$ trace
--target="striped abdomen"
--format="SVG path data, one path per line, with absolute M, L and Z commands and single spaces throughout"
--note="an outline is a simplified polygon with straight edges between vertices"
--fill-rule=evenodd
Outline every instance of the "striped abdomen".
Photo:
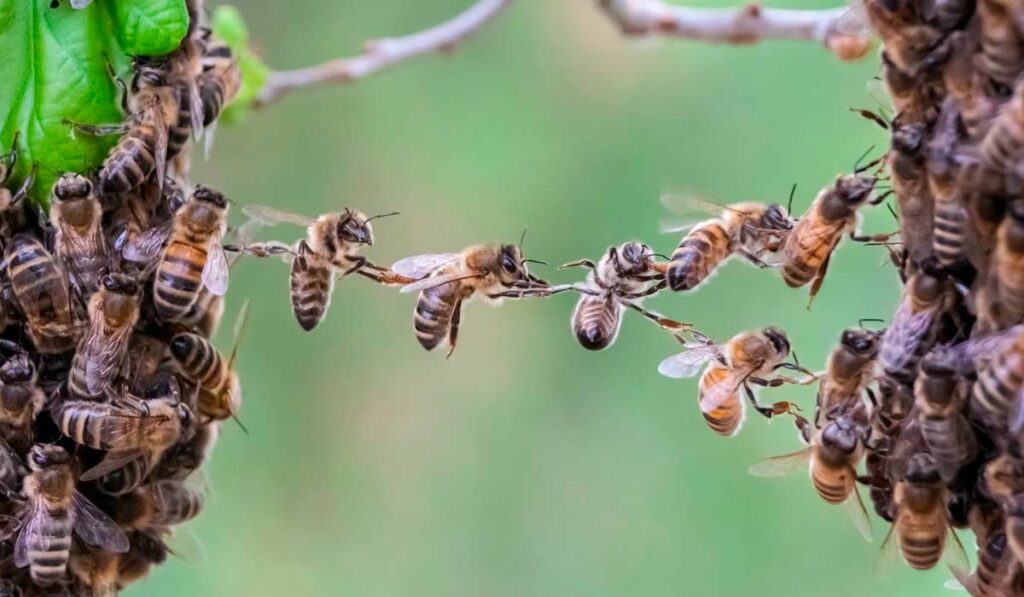
M 227 369 L 223 360 L 219 353 L 208 340 L 195 334 L 188 333 L 176 335 L 172 340 L 171 352 L 185 376 L 198 383 L 207 390 L 216 390 L 222 387 L 227 381 Z
M 1024 254 L 1013 252 L 1006 247 L 1004 242 L 999 242 L 992 257 L 992 269 L 999 302 L 1000 311 L 1007 324 L 1015 324 L 1024 319 Z
M 52 418 L 62 433 L 78 443 L 97 449 L 106 450 L 123 450 L 134 449 L 141 445 L 142 437 L 141 423 L 144 419 L 136 414 L 123 411 L 110 404 L 92 401 L 68 400 L 50 407 Z
M 946 514 L 944 508 L 939 508 L 934 513 L 926 514 L 901 514 L 899 521 L 898 537 L 901 550 L 906 561 L 913 568 L 919 570 L 926 570 L 935 566 L 941 558 L 945 543 L 947 530 L 944 518 Z M 944 520 L 935 520 L 941 516 Z
M 414 314 L 414 331 L 418 341 L 427 350 L 431 350 L 438 346 L 448 337 L 457 303 L 460 299 L 458 283 L 448 283 L 436 287 L 427 289 L 420 292 Z
M 669 285 L 674 291 L 685 291 L 692 290 L 702 283 L 718 266 L 730 256 L 734 248 L 732 235 L 721 220 L 711 220 L 694 228 L 683 238 L 678 246 L 673 252 L 666 274 Z
M 1024 106 L 1020 105 L 1024 99 L 1016 96 L 1009 101 L 1005 108 L 994 120 L 988 132 L 980 143 L 980 149 L 985 164 L 999 172 L 1007 172 L 1014 169 L 1017 161 L 1024 152 Z
M 1007 570 L 1013 563 L 1011 554 L 1008 549 L 1007 540 L 1007 534 L 1003 532 L 996 532 L 991 534 L 978 551 L 978 562 L 975 572 L 975 589 L 977 594 L 984 597 L 1002 595 L 1007 579 Z M 1007 519 L 1007 527 L 1011 524 L 1011 519 Z
M 581 294 L 571 319 L 573 333 L 581 345 L 588 350 L 601 350 L 611 345 L 617 336 L 622 322 L 623 308 L 610 294 L 604 297 Z
M 829 504 L 837 505 L 845 501 L 854 489 L 853 471 L 847 466 L 832 468 L 815 458 L 810 475 L 813 486 L 820 497 Z
M 980 51 L 975 58 L 977 69 L 993 80 L 1007 87 L 1012 86 L 1024 65 L 1024 49 L 1021 45 L 1018 34 L 1013 26 L 1011 15 L 1007 14 L 1007 7 L 997 0 L 982 0 L 978 2 L 977 11 L 981 21 Z
M 173 238 L 166 248 L 155 276 L 153 290 L 154 305 L 159 316 L 165 320 L 174 320 L 186 316 L 197 300 L 202 283 L 202 275 L 208 256 L 206 244 L 187 242 L 180 238 Z
M 723 436 L 731 436 L 738 432 L 743 420 L 744 412 L 744 407 L 738 391 L 734 391 L 732 395 L 710 412 L 701 412 L 704 418 L 711 429 L 716 433 Z M 702 398 L 708 389 L 722 383 L 732 383 L 729 378 L 731 370 L 725 367 L 713 364 L 701 377 L 699 383 L 699 398 Z
M 27 545 L 31 577 L 35 583 L 41 586 L 48 586 L 65 579 L 71 544 L 73 523 L 69 510 L 65 507 L 52 504 L 39 497 L 43 502 L 39 507 L 45 508 L 45 512 L 38 514 L 41 518 L 41 529 L 27 538 Z
M 178 108 L 176 120 L 173 125 L 168 128 L 167 149 L 166 159 L 169 160 L 180 154 L 191 136 L 191 98 L 189 92 L 177 92 L 178 99 Z
M 16 384 L 4 384 L 0 389 L 0 437 L 12 448 L 20 454 L 27 452 L 33 443 L 34 429 L 33 430 L 37 393 Z
M 203 494 L 191 489 L 183 483 L 174 481 L 162 481 L 154 485 L 154 496 L 159 507 L 158 511 L 152 520 L 152 524 L 158 526 L 165 526 L 176 525 L 191 520 L 199 514 L 203 505 Z
M 38 350 L 44 353 L 64 352 L 75 347 L 78 338 L 74 325 L 69 288 L 66 275 L 55 259 L 39 241 L 27 235 L 17 235 L 6 251 L 8 274 L 14 293 L 26 316 L 30 335 Z
M 322 258 L 311 250 L 304 239 L 299 244 L 292 266 L 290 278 L 291 299 L 293 312 L 300 326 L 307 332 L 318 326 L 330 304 L 334 283 L 333 271 Z
M 178 321 L 182 324 L 197 331 L 205 337 L 212 337 L 218 328 L 224 309 L 223 297 L 214 294 L 204 287 L 200 291 L 197 300 L 190 309 L 188 313 Z
M 955 412 L 947 415 L 933 414 L 923 414 L 918 417 L 919 426 L 925 443 L 940 471 L 954 471 L 958 469 L 961 462 L 968 456 L 958 421 L 959 414 Z
M 804 286 L 812 280 L 834 248 L 843 230 L 842 224 L 831 224 L 823 221 L 816 209 L 798 221 L 796 226 L 787 238 L 783 253 L 784 257 L 782 271 L 782 276 L 787 285 L 794 287 Z
M 971 408 L 980 414 L 991 424 L 1001 428 L 1007 425 L 1007 419 L 1012 405 L 1024 380 L 1024 355 L 1015 347 L 998 354 L 979 372 L 977 382 L 973 385 Z
M 963 247 L 967 215 L 965 210 L 955 195 L 943 198 L 935 194 L 933 238 L 933 251 L 940 266 L 949 267 L 962 261 L 964 257 Z
M 104 493 L 115 496 L 124 495 L 138 488 L 149 474 L 151 460 L 148 453 L 143 452 L 141 456 L 131 461 L 122 467 L 103 476 L 97 482 L 98 489 Z
M 156 165 L 155 150 L 157 133 L 156 126 L 148 122 L 131 127 L 112 150 L 104 163 L 99 175 L 101 189 L 106 193 L 121 193 L 137 188 L 145 181 L 154 170 Z

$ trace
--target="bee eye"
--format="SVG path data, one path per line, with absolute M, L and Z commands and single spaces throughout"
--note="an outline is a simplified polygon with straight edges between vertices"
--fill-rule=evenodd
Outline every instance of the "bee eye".
M 113 291 L 118 289 L 119 285 L 117 281 L 113 276 L 109 275 L 104 275 L 101 281 L 104 288 L 109 291 Z
M 507 273 L 512 274 L 516 272 L 516 265 L 514 261 L 506 255 L 501 258 L 501 266 Z
M 46 466 L 47 462 L 46 456 L 42 453 L 37 451 L 33 451 L 31 455 L 32 461 L 36 466 L 42 467 Z

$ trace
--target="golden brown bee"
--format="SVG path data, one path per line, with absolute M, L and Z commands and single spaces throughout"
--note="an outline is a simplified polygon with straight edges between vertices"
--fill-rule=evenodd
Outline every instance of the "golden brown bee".
M 229 265 L 221 241 L 226 227 L 227 199 L 220 193 L 201 185 L 193 190 L 188 200 L 176 212 L 169 228 L 153 228 L 125 246 L 123 255 L 126 260 L 142 263 L 149 263 L 156 255 L 160 255 L 153 286 L 153 302 L 157 313 L 162 319 L 170 321 L 186 316 L 197 301 L 202 285 L 218 297 L 227 291 Z
M 199 514 L 203 506 L 204 498 L 202 493 L 177 480 L 161 480 L 138 488 L 132 492 L 118 500 L 114 518 L 122 528 L 136 530 L 162 529 L 189 521 Z
M 876 178 L 858 174 L 837 177 L 835 183 L 824 188 L 817 196 L 808 210 L 798 221 L 786 239 L 783 249 L 782 276 L 789 287 L 799 287 L 813 281 L 810 293 L 812 298 L 816 295 L 824 279 L 832 252 L 845 232 L 855 237 L 859 223 L 858 209 L 867 201 L 876 183 Z
M 264 224 L 288 223 L 306 227 L 306 238 L 299 241 L 294 251 L 290 280 L 292 308 L 295 316 L 303 330 L 310 331 L 322 320 L 330 303 L 335 278 L 357 273 L 383 284 L 407 283 L 413 280 L 396 278 L 389 270 L 375 265 L 356 252 L 365 246 L 372 246 L 374 241 L 371 220 L 397 214 L 391 213 L 368 217 L 358 210 L 346 209 L 342 212 L 321 214 L 316 220 L 300 215 L 284 212 L 266 206 L 248 205 L 242 209 L 254 222 Z M 267 242 L 249 247 L 250 252 L 273 246 Z M 269 250 L 268 255 L 281 252 L 278 246 Z
M 994 293 L 992 299 L 996 301 L 999 322 L 1005 326 L 1013 325 L 1024 320 L 1024 201 L 1017 200 L 1011 203 L 1004 219 L 998 229 L 996 245 L 991 257 L 989 273 L 990 277 L 990 292 Z
M 840 342 L 828 357 L 824 376 L 821 381 L 817 395 L 815 427 L 823 427 L 825 423 L 824 417 L 852 400 L 859 401 L 862 393 L 873 380 L 873 368 L 877 357 L 882 331 L 853 328 L 844 331 L 840 338 Z
M 944 32 L 938 28 L 924 22 L 917 3 L 906 0 L 865 0 L 864 4 L 869 22 L 883 41 L 888 55 L 895 65 L 905 72 L 913 76 L 917 76 L 922 67 L 927 65 L 929 56 L 944 39 Z
M 989 534 L 984 540 L 979 541 L 978 554 L 978 564 L 973 574 L 967 575 L 966 571 L 956 569 L 952 570 L 957 579 L 970 595 L 980 597 L 999 597 L 1005 595 L 1019 594 L 1012 586 L 1016 565 L 1014 555 L 1008 546 L 1007 533 L 1000 531 Z
M 572 331 L 581 345 L 588 350 L 601 350 L 613 344 L 618 334 L 622 322 L 625 306 L 631 308 L 665 329 L 674 330 L 684 330 L 690 325 L 673 321 L 643 307 L 642 302 L 645 297 L 653 295 L 665 288 L 664 263 L 655 263 L 653 253 L 648 246 L 636 241 L 630 241 L 618 247 L 611 247 L 597 264 L 587 259 L 566 264 L 561 267 L 583 266 L 591 269 L 585 282 L 578 289 L 582 294 L 572 315 L 571 322 Z M 571 288 L 562 287 L 553 289 L 552 294 Z
M 120 274 L 109 274 L 102 277 L 100 289 L 91 296 L 88 307 L 89 325 L 74 357 L 68 380 L 69 388 L 74 395 L 80 397 L 93 397 L 102 396 L 121 371 L 125 363 L 130 338 L 135 324 L 139 317 L 141 289 L 133 279 Z
M 473 245 L 459 253 L 423 255 L 406 258 L 393 264 L 390 270 L 399 275 L 416 280 L 400 289 L 404 293 L 419 292 L 418 300 L 414 313 L 414 332 L 419 343 L 427 350 L 432 350 L 447 340 L 449 347 L 448 357 L 452 355 L 456 346 L 463 303 L 478 295 L 484 300 L 496 305 L 501 303 L 504 298 L 522 298 L 550 293 L 551 288 L 548 283 L 529 274 L 527 267 L 528 260 L 523 258 L 520 246 L 508 244 Z
M 936 565 L 948 547 L 951 552 L 947 554 L 960 569 L 967 569 L 967 559 L 962 546 L 952 530 L 946 507 L 948 492 L 933 458 L 926 452 L 918 452 L 911 457 L 907 465 L 905 475 L 896 484 L 894 490 L 894 501 L 896 509 L 896 518 L 882 546 L 883 553 L 890 551 L 890 546 L 898 544 L 904 559 L 911 567 L 920 570 L 930 569 Z
M 60 446 L 39 444 L 33 447 L 28 458 L 28 464 L 32 472 L 24 479 L 23 492 L 28 501 L 28 512 L 15 545 L 14 560 L 18 567 L 29 566 L 32 579 L 39 586 L 48 586 L 65 580 L 73 530 L 86 543 L 114 553 L 122 553 L 128 550 L 129 544 L 126 536 L 113 520 L 75 490 L 75 481 L 71 457 Z
M 54 185 L 50 209 L 50 220 L 56 232 L 54 243 L 56 256 L 60 258 L 81 296 L 87 296 L 97 289 L 100 277 L 107 266 L 107 254 L 101 222 L 102 207 L 94 192 L 93 185 L 89 179 L 78 174 L 64 174 Z
M 26 454 L 33 444 L 35 416 L 43 409 L 46 399 L 45 395 L 37 384 L 37 373 L 34 365 L 27 354 L 19 353 L 8 359 L 0 368 L 0 437 L 19 454 Z
M 889 379 L 908 385 L 913 382 L 915 369 L 920 358 L 933 346 L 936 332 L 934 324 L 948 307 L 952 289 L 946 275 L 929 271 L 925 268 L 915 273 L 907 280 L 900 303 L 881 341 L 879 356 L 879 367 Z
M 969 412 L 976 423 L 983 424 L 993 430 L 1018 430 L 1024 423 L 1024 413 L 1019 396 L 1024 378 L 1024 329 L 1020 325 L 984 336 L 979 336 L 952 347 L 937 352 L 934 358 L 940 363 L 962 373 L 976 373 L 977 379 L 971 389 Z
M 857 467 L 864 454 L 864 447 L 861 440 L 863 425 L 863 404 L 859 402 L 840 407 L 840 411 L 834 411 L 823 426 L 812 429 L 806 421 L 798 423 L 804 433 L 809 436 L 809 447 L 793 453 L 764 459 L 750 467 L 750 472 L 757 476 L 779 476 L 797 470 L 807 470 L 815 490 L 822 499 L 833 505 L 843 504 L 861 535 L 869 541 L 873 538 L 866 509 L 857 487 Z
M 162 564 L 167 558 L 169 550 L 165 543 L 157 537 L 149 533 L 136 531 L 129 534 L 131 550 L 121 556 L 118 569 L 118 582 L 120 586 L 125 586 L 146 576 L 152 566 Z
M 223 296 L 212 293 L 204 286 L 200 291 L 199 296 L 188 312 L 177 321 L 186 328 L 193 330 L 206 337 L 212 337 L 216 333 L 223 315 L 225 307 Z
M 795 407 L 791 402 L 777 402 L 769 406 L 760 405 L 750 385 L 773 386 L 795 381 L 784 377 L 766 378 L 778 369 L 785 368 L 810 373 L 796 365 L 784 362 L 790 353 L 790 343 L 784 331 L 773 326 L 761 330 L 739 333 L 722 346 L 710 342 L 684 343 L 684 351 L 663 360 L 658 369 L 661 374 L 673 378 L 692 378 L 707 364 L 699 382 L 699 403 L 702 414 L 711 429 L 720 435 L 731 436 L 738 432 L 744 419 L 745 407 L 739 392 L 742 388 L 755 410 L 767 418 L 794 411 Z M 808 383 L 816 378 L 812 375 L 801 383 Z
M 950 34 L 949 42 L 950 50 L 949 58 L 943 69 L 943 83 L 948 95 L 954 102 L 968 138 L 974 141 L 980 140 L 987 131 L 992 118 L 998 108 L 998 101 L 989 94 L 979 82 L 975 65 L 975 57 L 979 43 L 979 27 L 973 26 L 968 29 Z M 934 119 L 917 117 L 912 120 L 919 122 L 928 122 Z
M 67 276 L 63 269 L 37 238 L 27 233 L 19 233 L 12 238 L 6 248 L 7 274 L 16 300 L 26 319 L 28 334 L 38 351 L 45 354 L 58 353 L 70 350 L 77 344 L 81 329 L 73 309 Z
M 118 571 L 122 558 L 127 554 L 112 553 L 97 549 L 84 547 L 71 551 L 68 567 L 72 575 L 89 588 L 93 597 L 115 597 L 118 593 Z
M 198 81 L 199 91 L 202 107 L 203 122 L 204 126 L 211 126 L 216 120 L 224 106 L 231 102 L 240 89 L 241 83 L 241 74 L 238 63 L 231 50 L 224 42 L 212 37 L 201 59 L 202 71 Z
M 675 291 L 690 291 L 696 288 L 713 274 L 719 266 L 735 255 L 740 255 L 753 264 L 767 268 L 764 257 L 779 250 L 793 226 L 792 218 L 780 205 L 749 202 L 720 206 L 697 198 L 687 197 L 685 201 L 689 208 L 713 213 L 719 217 L 698 223 L 687 233 L 673 252 L 666 273 L 669 287 Z M 675 199 L 670 196 L 662 199 L 666 204 L 675 203 Z
M 181 371 L 182 375 L 199 386 L 199 414 L 214 420 L 221 420 L 231 417 L 236 417 L 241 401 L 241 392 L 239 380 L 234 364 L 237 354 L 237 344 L 229 359 L 224 359 L 208 340 L 196 334 L 183 333 L 174 336 L 170 344 L 170 353 Z
M 963 386 L 953 370 L 937 363 L 926 356 L 921 362 L 914 389 L 917 420 L 924 443 L 932 455 L 936 467 L 945 481 L 952 480 L 963 464 L 974 459 L 977 448 L 976 440 L 968 422 L 961 412 L 963 396 Z

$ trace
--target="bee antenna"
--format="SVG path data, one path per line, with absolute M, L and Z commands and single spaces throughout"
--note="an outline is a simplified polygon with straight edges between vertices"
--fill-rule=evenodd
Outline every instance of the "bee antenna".
M 368 222 L 376 219 L 393 216 L 400 215 L 400 212 L 394 211 L 396 212 L 392 212 L 381 214 L 375 215 L 364 221 Z
M 230 416 L 238 425 L 245 434 L 249 436 L 249 432 L 246 426 L 242 422 L 238 416 L 231 410 Z
M 659 257 L 666 260 L 670 260 L 670 257 L 664 254 L 660 253 L 652 253 L 652 256 Z
M 862 318 L 857 321 L 859 325 L 863 330 L 865 322 L 871 322 L 884 323 L 885 320 L 878 318 Z
M 797 183 L 793 183 L 789 196 L 787 207 L 787 213 L 791 215 L 792 213 L 792 205 L 797 187 Z
M 243 333 L 247 325 L 249 314 L 249 301 L 247 300 L 242 306 L 237 317 L 234 332 L 234 345 L 227 364 L 229 369 L 233 367 L 235 362 Z
M 524 245 L 526 236 L 527 234 L 528 228 L 524 227 L 524 229 L 521 235 L 521 237 L 518 245 L 521 251 Z
M 861 162 L 875 149 L 876 145 L 871 145 L 856 161 L 854 165 L 854 173 L 858 174 L 871 167 L 875 163 L 873 162 L 868 164 L 862 167 Z
M 546 265 L 550 265 L 547 262 L 534 259 L 523 259 L 520 264 L 533 263 L 548 266 Z

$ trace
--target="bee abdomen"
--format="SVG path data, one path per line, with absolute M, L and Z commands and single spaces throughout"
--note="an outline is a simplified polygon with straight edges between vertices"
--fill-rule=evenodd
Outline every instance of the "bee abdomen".
M 610 297 L 599 297 L 583 295 L 578 302 L 572 318 L 572 328 L 577 339 L 582 346 L 589 350 L 601 350 L 611 345 L 617 336 L 622 320 L 622 307 Z
M 1000 588 L 1000 570 L 1003 566 L 1004 559 L 1007 554 L 1007 534 L 1000 532 L 992 534 L 978 551 L 978 565 L 976 569 L 976 575 L 978 582 L 977 587 L 981 595 L 997 595 Z M 1007 525 L 1011 524 L 1009 519 Z
M 738 432 L 743 420 L 743 404 L 735 390 L 732 395 L 714 409 L 708 412 L 701 411 L 704 418 L 709 427 L 716 433 L 723 436 L 731 436 Z M 728 375 L 729 370 L 721 367 L 713 367 L 704 373 L 700 379 L 698 400 L 702 399 L 707 389 L 718 383 L 723 383 Z
M 453 285 L 448 284 L 437 288 L 421 291 L 414 314 L 414 331 L 418 341 L 427 350 L 432 350 L 442 343 L 448 335 L 457 298 L 456 293 L 448 289 Z
M 943 469 L 948 467 L 954 467 L 961 462 L 961 454 L 959 438 L 957 430 L 949 419 L 944 416 L 924 416 L 919 419 L 921 432 L 925 443 L 936 462 Z
M 842 503 L 849 497 L 851 486 L 841 477 L 830 479 L 825 478 L 825 475 L 819 474 L 812 474 L 811 479 L 815 489 L 819 496 L 825 501 L 830 504 L 836 505 Z
M 30 574 L 34 582 L 42 586 L 48 586 L 62 580 L 66 577 L 66 571 L 70 550 L 72 525 L 66 510 L 51 510 L 45 519 L 39 533 L 29 538 L 28 551 L 30 566 Z
M 188 245 L 180 242 L 172 242 L 167 248 L 156 273 L 153 290 L 154 305 L 159 316 L 165 320 L 174 320 L 186 315 L 197 300 L 202 283 L 202 272 L 206 264 L 207 252 L 204 247 Z
M 294 316 L 303 330 L 309 331 L 316 327 L 323 318 L 329 305 L 333 289 L 334 278 L 331 269 L 319 263 L 314 262 L 315 257 L 311 255 L 308 245 L 302 240 L 292 266 L 290 279 L 291 299 Z
M 224 85 L 215 78 L 203 76 L 200 80 L 200 96 L 202 101 L 204 126 L 207 126 L 213 123 L 217 118 L 224 104 L 227 93 Z
M 702 283 L 732 252 L 732 239 L 725 227 L 721 223 L 713 222 L 694 229 L 684 237 L 673 253 L 667 272 L 667 279 L 671 289 L 677 291 L 687 291 L 692 290 Z
M 1005 358 L 996 358 L 980 373 L 973 390 L 973 398 L 971 406 L 979 411 L 990 423 L 1000 426 L 1005 425 L 1011 402 L 1015 397 L 1024 380 L 1024 376 L 1009 367 Z
M 125 192 L 140 186 L 154 170 L 156 161 L 152 148 L 155 143 L 152 139 L 157 135 L 153 127 L 146 125 L 129 130 L 111 152 L 99 174 L 100 185 L 103 191 L 109 193 Z
M 966 215 L 958 202 L 954 199 L 950 201 L 937 201 L 934 214 L 933 249 L 940 266 L 948 267 L 961 261 L 963 257 L 963 244 L 965 229 Z
M 143 456 L 132 461 L 120 468 L 105 475 L 98 480 L 97 486 L 100 491 L 108 495 L 119 496 L 129 493 L 141 485 L 148 473 L 148 459 Z
M 926 570 L 936 566 L 941 556 L 944 544 L 944 537 L 933 532 L 925 531 L 910 530 L 900 534 L 900 546 L 907 563 L 912 567 L 919 570 Z

